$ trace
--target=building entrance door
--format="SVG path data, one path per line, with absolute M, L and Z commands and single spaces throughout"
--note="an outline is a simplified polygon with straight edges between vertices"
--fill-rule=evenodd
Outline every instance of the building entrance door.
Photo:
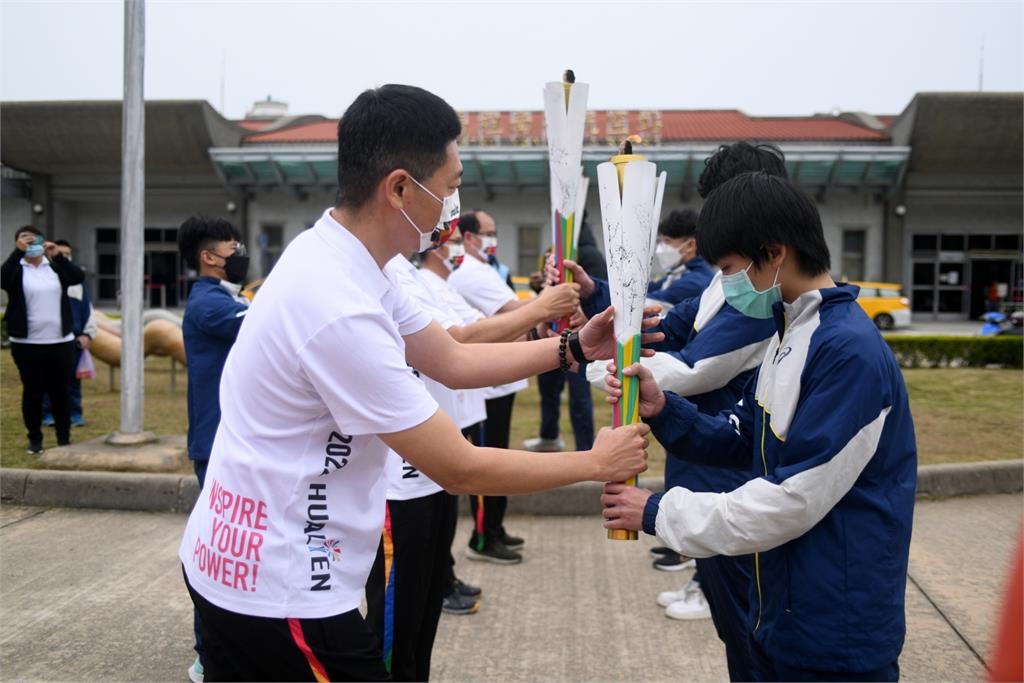
M 1008 298 L 1012 284 L 1012 273 L 1013 261 L 1008 259 L 971 259 L 970 304 L 969 313 L 970 319 L 977 319 L 986 312 L 986 299 L 989 290 L 993 283 L 997 285 L 1001 300 Z

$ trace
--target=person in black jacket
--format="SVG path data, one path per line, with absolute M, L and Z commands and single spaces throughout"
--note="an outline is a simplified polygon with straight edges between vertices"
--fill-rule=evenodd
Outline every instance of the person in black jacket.
M 50 396 L 58 445 L 70 444 L 70 410 L 69 403 L 70 381 L 74 371 L 75 354 L 72 312 L 67 292 L 68 288 L 83 282 L 85 274 L 60 253 L 56 244 L 46 241 L 42 233 L 32 226 L 23 226 L 16 234 L 16 246 L 0 269 L 0 286 L 9 294 L 6 318 L 13 357 L 23 385 L 22 412 L 29 439 L 28 452 L 34 454 L 42 452 L 43 437 L 41 429 L 42 411 L 41 406 L 44 393 Z

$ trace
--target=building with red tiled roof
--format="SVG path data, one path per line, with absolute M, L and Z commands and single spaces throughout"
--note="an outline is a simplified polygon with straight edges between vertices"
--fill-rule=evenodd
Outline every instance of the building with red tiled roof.
M 618 145 L 627 135 L 638 134 L 649 145 L 745 139 L 778 142 L 886 144 L 890 138 L 885 131 L 871 128 L 837 116 L 752 117 L 738 110 L 588 111 L 585 129 L 585 145 Z M 459 141 L 461 146 L 545 146 L 544 116 L 542 111 L 473 111 L 459 113 L 464 129 Z M 334 143 L 337 138 L 337 119 L 281 128 L 269 133 L 256 132 L 245 137 L 242 145 Z
M 1019 93 L 924 94 L 918 95 L 900 115 L 845 112 L 799 116 L 752 116 L 738 110 L 600 110 L 587 113 L 582 169 L 591 179 L 627 135 L 638 134 L 644 139 L 635 149 L 666 171 L 668 179 L 663 209 L 701 206 L 695 189 L 706 159 L 720 145 L 740 140 L 773 143 L 784 153 L 789 177 L 816 200 L 831 254 L 834 277 L 900 282 L 918 316 L 965 318 L 978 313 L 980 284 L 1003 283 L 1010 303 L 1019 298 L 1022 267 L 1022 99 Z M 182 303 L 190 282 L 175 245 L 177 225 L 189 214 L 226 215 L 240 226 L 253 258 L 252 277 L 267 274 L 290 239 L 312 224 L 335 199 L 338 119 L 289 114 L 287 104 L 267 97 L 237 122 L 224 119 L 205 101 L 146 102 L 146 289 L 157 305 L 161 291 L 170 307 Z M 75 244 L 77 258 L 89 268 L 91 292 L 101 306 L 115 304 L 118 288 L 121 102 L 4 103 L 0 115 L 3 174 L 3 237 L 10 238 L 15 227 L 31 222 Z M 543 114 L 538 111 L 460 111 L 463 130 L 459 142 L 463 168 L 462 206 L 486 209 L 498 222 L 499 257 L 515 273 L 527 276 L 550 241 L 549 167 Z M 596 242 L 603 243 L 597 190 L 592 182 L 586 205 Z

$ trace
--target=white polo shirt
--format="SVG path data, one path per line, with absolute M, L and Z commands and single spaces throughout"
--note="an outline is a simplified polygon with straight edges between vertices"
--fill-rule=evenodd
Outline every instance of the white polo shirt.
M 400 254 L 387 263 L 384 272 L 400 285 L 412 301 L 446 330 L 457 324 L 457 319 L 436 300 L 417 278 L 417 270 L 409 260 Z M 442 487 L 394 451 L 389 449 L 387 459 L 387 499 L 401 501 L 424 497 L 442 491 Z M 438 405 L 453 421 L 457 421 L 459 391 L 453 390 L 429 377 L 414 370 Z
M 454 317 L 461 321 L 460 325 L 468 325 L 486 317 L 482 312 L 472 306 L 443 279 L 428 269 L 422 268 L 417 271 L 418 278 L 431 294 L 434 300 L 444 305 Z M 463 390 L 457 393 L 459 400 L 456 414 L 451 416 L 461 430 L 486 420 L 486 397 L 491 388 Z
M 376 436 L 421 425 L 437 411 L 437 404 L 406 364 L 403 337 L 421 330 L 432 322 L 375 263 L 363 245 L 326 212 L 319 221 L 289 244 L 252 304 L 225 365 L 220 387 L 221 415 L 203 490 L 189 518 L 179 553 L 191 585 L 210 602 L 237 613 L 274 618 L 321 618 L 358 608 L 377 548 L 384 520 L 386 445 Z
M 461 264 L 450 276 L 447 283 L 472 305 L 483 312 L 488 317 L 492 317 L 506 304 L 517 299 L 516 295 L 493 267 L 468 254 L 463 259 Z M 513 394 L 527 387 L 529 383 L 522 381 L 496 386 L 486 390 L 485 397 L 488 399 L 499 398 Z
M 22 285 L 26 305 L 27 323 L 27 338 L 11 337 L 12 342 L 27 344 L 55 344 L 74 340 L 74 333 L 62 334 L 63 325 L 61 312 L 62 288 L 58 275 L 52 268 L 48 259 L 44 256 L 38 266 L 34 266 L 23 258 L 20 262 L 22 269 Z

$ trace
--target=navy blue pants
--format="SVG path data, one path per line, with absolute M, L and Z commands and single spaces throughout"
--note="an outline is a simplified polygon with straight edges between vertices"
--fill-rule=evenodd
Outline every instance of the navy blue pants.
M 898 659 L 888 664 L 874 670 L 854 672 L 849 671 L 837 672 L 794 668 L 771 658 L 751 636 L 749 642 L 749 650 L 761 677 L 755 680 L 764 681 L 792 681 L 797 682 L 824 681 L 879 682 L 898 681 L 900 676 Z
M 594 433 L 593 406 L 590 385 L 585 378 L 576 373 L 564 373 L 558 369 L 538 375 L 537 379 L 541 402 L 541 416 L 540 437 L 547 439 L 555 439 L 559 437 L 560 431 L 559 425 L 561 393 L 566 382 L 569 386 L 569 413 L 575 439 L 575 450 L 588 450 L 593 446 Z
M 751 629 L 749 622 L 749 593 L 753 571 L 752 555 L 735 557 L 719 556 L 696 559 L 697 571 L 695 575 L 706 598 L 718 636 L 725 646 L 730 681 L 743 681 L 762 680 L 757 676 L 756 665 L 749 651 L 749 640 Z

